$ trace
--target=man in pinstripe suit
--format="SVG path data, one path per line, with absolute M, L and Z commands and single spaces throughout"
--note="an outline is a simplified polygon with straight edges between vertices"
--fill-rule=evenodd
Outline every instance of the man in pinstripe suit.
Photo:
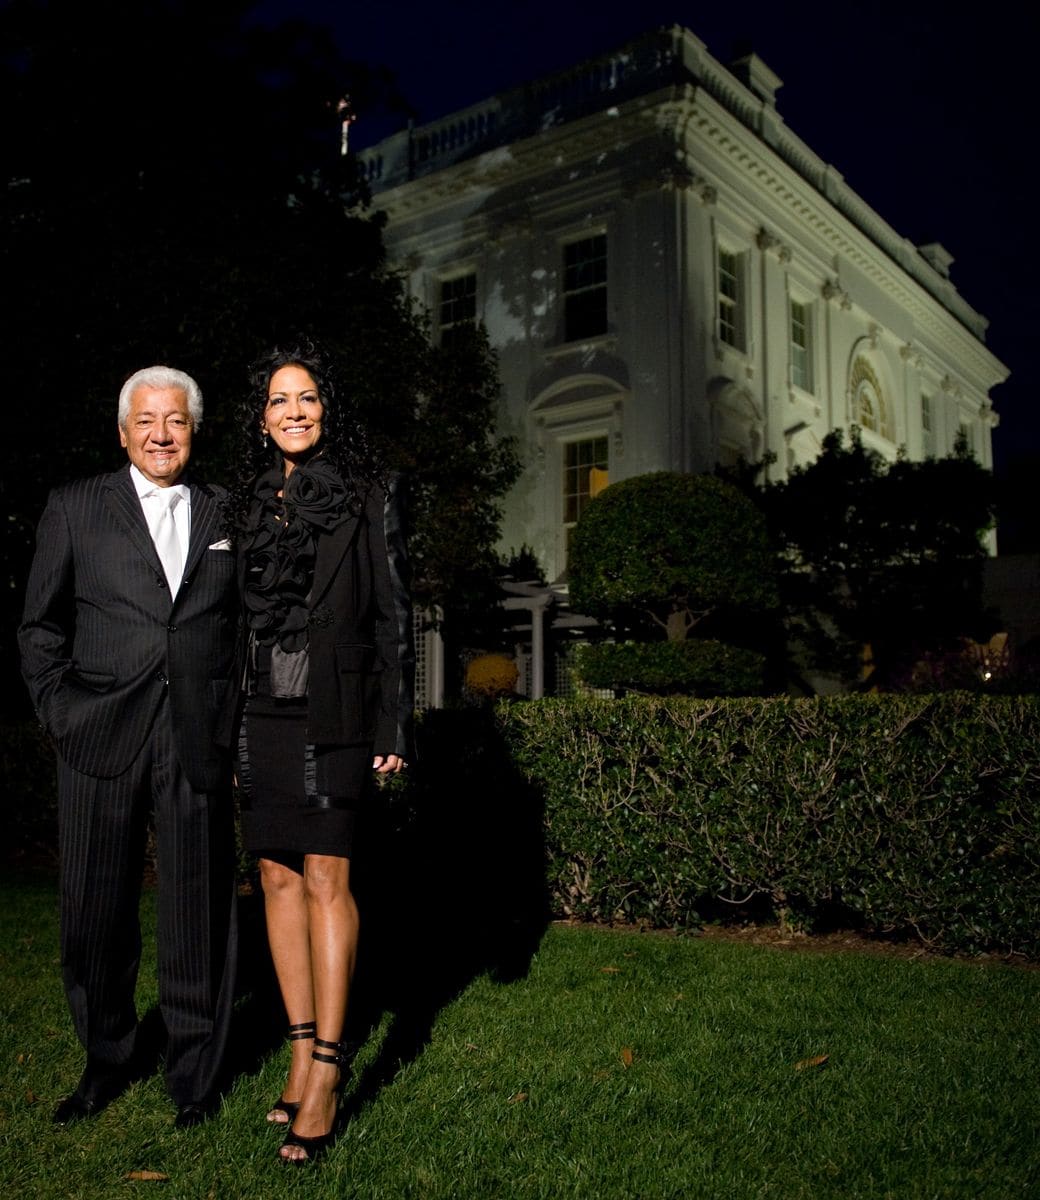
M 76 1030 L 87 1053 L 86 1069 L 74 1093 L 58 1104 L 53 1121 L 63 1124 L 98 1113 L 128 1086 L 133 1077 L 137 1016 L 133 998 L 141 950 L 138 909 L 147 820 L 153 811 L 157 838 L 159 1000 L 167 1033 L 166 1078 L 180 1128 L 196 1124 L 213 1111 L 230 1018 L 235 944 L 235 886 L 229 766 L 212 735 L 226 699 L 232 665 L 236 610 L 233 555 L 222 530 L 219 491 L 186 476 L 192 438 L 202 416 L 201 393 L 190 375 L 156 366 L 132 375 L 121 392 L 117 428 L 130 462 L 121 470 L 53 490 L 40 522 L 19 637 L 24 673 L 38 716 L 57 747 L 63 979 Z

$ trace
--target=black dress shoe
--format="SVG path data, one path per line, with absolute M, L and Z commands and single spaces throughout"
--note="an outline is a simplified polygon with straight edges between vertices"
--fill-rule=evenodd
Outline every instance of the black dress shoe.
M 97 1104 L 84 1098 L 77 1092 L 61 1100 L 54 1110 L 52 1116 L 52 1121 L 55 1125 L 64 1126 L 96 1115 L 101 1109 Z
M 179 1106 L 173 1126 L 178 1129 L 187 1129 L 200 1125 L 214 1115 L 219 1105 L 216 1100 L 206 1100 L 202 1101 L 186 1103 Z
M 127 1089 L 130 1082 L 129 1070 L 111 1068 L 101 1072 L 87 1068 L 74 1093 L 60 1101 L 52 1115 L 52 1121 L 55 1125 L 64 1126 L 96 1116 Z

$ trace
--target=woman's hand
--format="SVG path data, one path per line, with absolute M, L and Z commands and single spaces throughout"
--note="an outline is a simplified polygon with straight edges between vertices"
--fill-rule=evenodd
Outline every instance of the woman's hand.
M 384 757 L 378 755 L 374 757 L 372 767 L 378 773 L 383 774 L 392 773 L 397 774 L 407 767 L 406 761 L 393 753 Z

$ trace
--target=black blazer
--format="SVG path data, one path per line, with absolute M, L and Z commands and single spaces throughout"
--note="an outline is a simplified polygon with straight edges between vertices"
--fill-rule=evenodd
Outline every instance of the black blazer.
M 328 533 L 317 533 L 314 577 L 308 599 L 309 618 L 308 740 L 315 744 L 372 744 L 374 755 L 410 757 L 412 743 L 415 657 L 400 483 L 395 477 L 384 490 L 373 484 L 363 496 L 362 511 Z M 244 586 L 245 554 L 239 553 L 239 588 Z M 240 661 L 245 662 L 245 646 L 243 642 Z
M 140 751 L 164 694 L 168 694 L 174 740 L 180 762 L 194 788 L 215 790 L 226 777 L 226 759 L 214 741 L 232 675 L 237 617 L 234 558 L 221 530 L 221 491 L 190 480 L 191 534 L 182 583 L 173 601 L 127 466 L 116 472 L 74 483 L 52 491 L 38 527 L 36 552 L 28 580 L 19 640 L 23 673 L 40 720 L 54 740 L 65 763 L 81 773 L 106 778 L 121 774 Z

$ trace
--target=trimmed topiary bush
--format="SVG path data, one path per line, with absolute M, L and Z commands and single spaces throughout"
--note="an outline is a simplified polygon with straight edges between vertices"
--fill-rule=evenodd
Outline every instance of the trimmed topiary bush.
M 579 679 L 590 687 L 619 689 L 662 695 L 679 693 L 702 697 L 757 694 L 764 690 L 766 657 L 753 651 L 708 639 L 682 641 L 610 644 L 602 643 L 581 645 L 576 660 L 576 672 Z

